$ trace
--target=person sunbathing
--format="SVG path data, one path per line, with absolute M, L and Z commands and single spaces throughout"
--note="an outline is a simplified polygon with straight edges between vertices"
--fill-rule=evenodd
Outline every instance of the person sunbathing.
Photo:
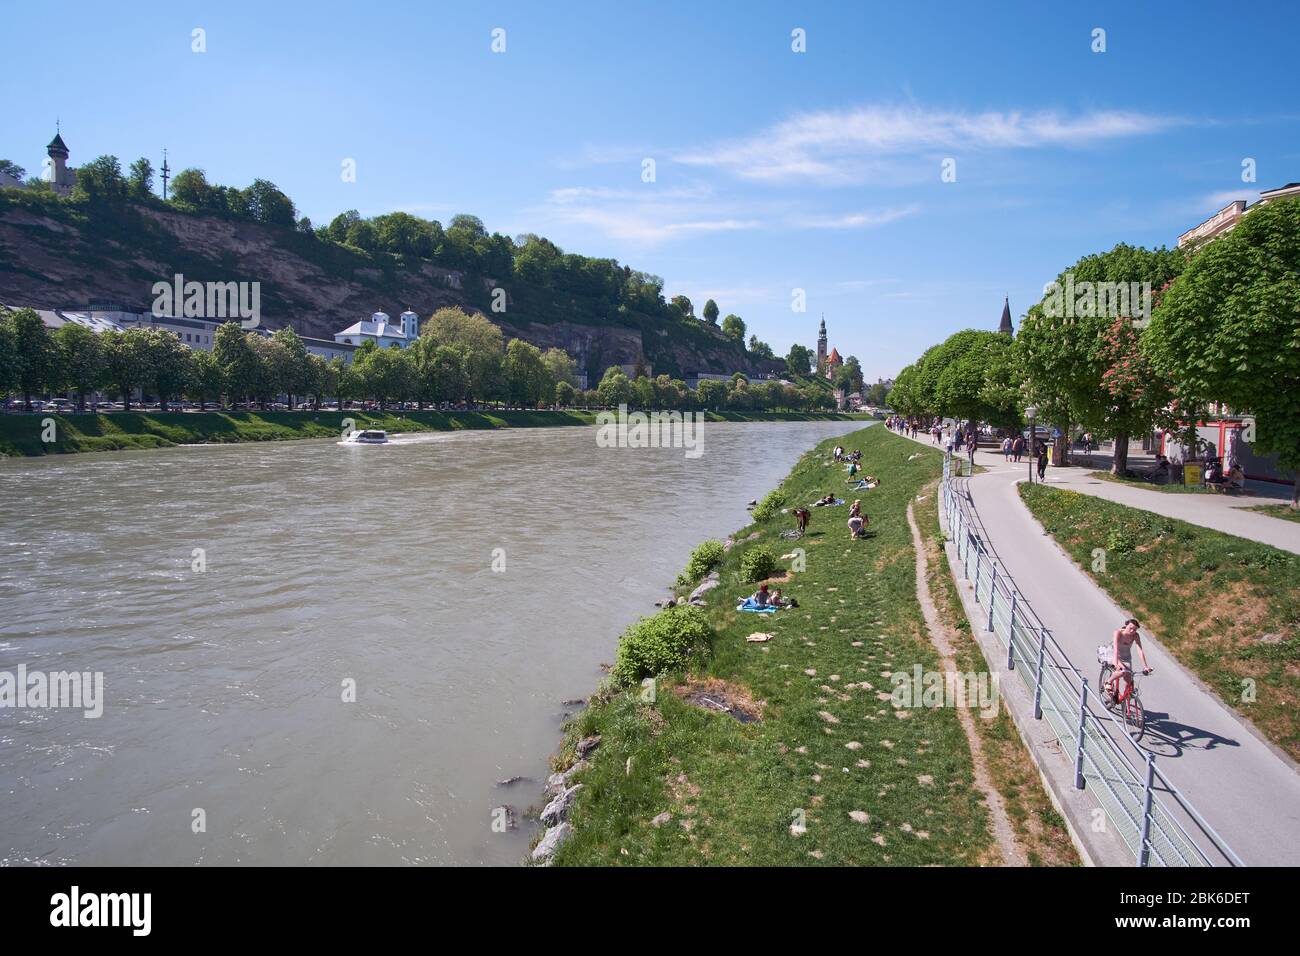
M 765 607 L 769 606 L 771 598 L 767 584 L 762 584 L 758 590 L 751 596 L 750 600 L 759 607 Z
M 822 507 L 823 506 L 829 506 L 834 504 L 836 500 L 833 494 L 829 494 L 815 502 L 814 501 L 814 506 Z
M 785 598 L 779 589 L 772 592 L 770 606 L 779 608 L 792 607 L 799 607 L 797 599 L 793 598 Z

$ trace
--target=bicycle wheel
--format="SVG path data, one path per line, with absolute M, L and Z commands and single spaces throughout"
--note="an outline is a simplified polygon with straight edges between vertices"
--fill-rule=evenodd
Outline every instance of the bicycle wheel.
M 1108 664 L 1102 664 L 1098 680 L 1098 693 L 1102 699 L 1103 705 L 1108 708 L 1111 706 L 1111 700 L 1107 685 L 1113 674 L 1113 667 Z
M 1131 737 L 1136 742 L 1142 738 L 1145 727 L 1145 712 L 1135 688 L 1126 702 L 1125 717 Z

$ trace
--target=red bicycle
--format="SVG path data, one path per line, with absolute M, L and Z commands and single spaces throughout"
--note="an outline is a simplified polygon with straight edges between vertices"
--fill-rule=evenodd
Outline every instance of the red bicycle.
M 1097 649 L 1101 668 L 1098 681 L 1098 691 L 1107 709 L 1121 717 L 1124 721 L 1131 737 L 1136 743 L 1144 734 L 1146 719 L 1138 688 L 1137 673 L 1130 670 L 1131 680 L 1120 682 L 1121 677 L 1111 660 L 1111 648 L 1105 644 Z M 1152 668 L 1142 671 L 1144 676 L 1152 673 Z

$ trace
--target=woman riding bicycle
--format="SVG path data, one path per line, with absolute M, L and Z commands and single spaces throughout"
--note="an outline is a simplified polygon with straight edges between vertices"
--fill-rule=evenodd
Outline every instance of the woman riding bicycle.
M 1145 676 L 1153 671 L 1146 660 L 1140 638 L 1138 622 L 1134 619 L 1128 619 L 1121 628 L 1114 633 L 1112 663 L 1117 671 L 1111 682 L 1111 695 L 1113 703 L 1118 704 L 1121 699 L 1129 696 L 1133 689 L 1133 673 L 1132 650 L 1136 646 Z M 1123 695 L 1119 694 L 1121 679 L 1124 683 L 1125 689 Z

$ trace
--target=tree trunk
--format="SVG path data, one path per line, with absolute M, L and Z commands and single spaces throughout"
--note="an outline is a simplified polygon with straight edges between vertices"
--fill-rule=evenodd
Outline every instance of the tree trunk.
M 1295 482 L 1293 488 L 1293 495 L 1291 503 L 1292 510 L 1300 510 L 1300 470 L 1297 470 Z
M 1127 469 L 1128 450 L 1130 438 L 1128 432 L 1117 432 L 1113 440 L 1113 457 L 1111 473 L 1117 477 L 1123 477 Z
M 23 394 L 25 411 L 29 413 L 32 411 L 31 404 L 31 400 L 30 391 L 24 390 Z
M 85 412 L 85 400 L 86 392 L 82 389 L 78 394 L 78 410 L 81 414 Z
M 123 387 L 122 392 L 124 411 L 130 411 L 130 391 L 128 387 Z

